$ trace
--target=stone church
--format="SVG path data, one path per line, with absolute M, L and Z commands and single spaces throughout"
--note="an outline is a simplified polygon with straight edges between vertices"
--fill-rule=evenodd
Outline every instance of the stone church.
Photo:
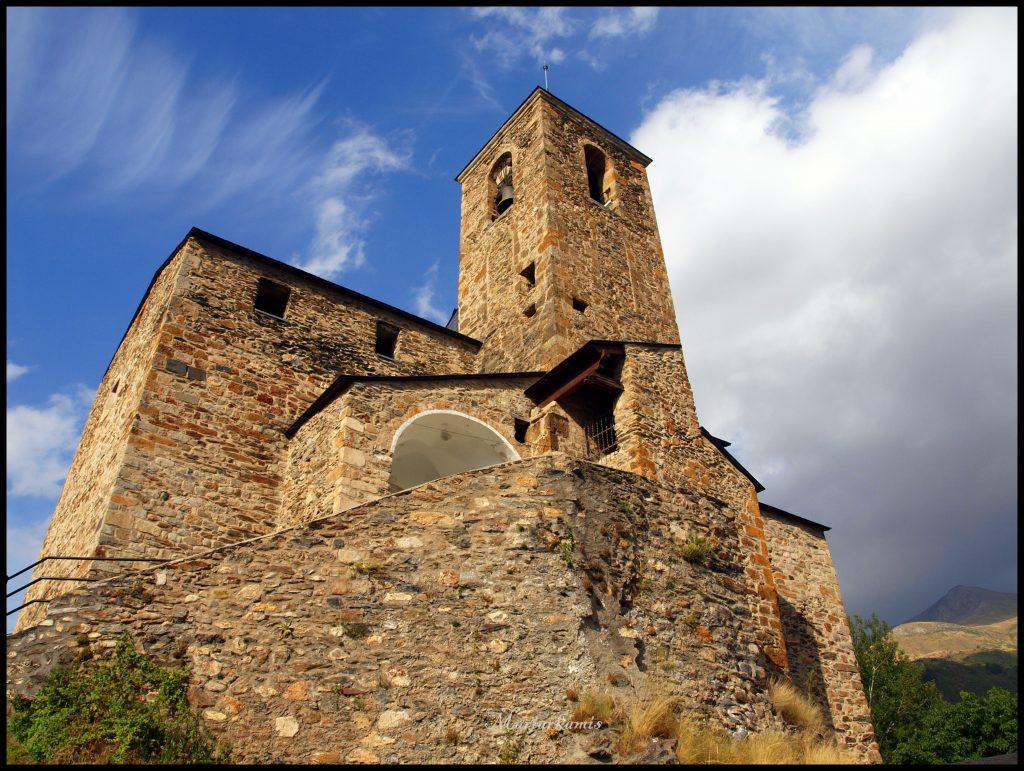
M 688 379 L 647 174 L 650 158 L 542 88 L 535 89 L 457 175 L 462 191 L 458 309 L 445 327 L 194 228 L 157 270 L 103 378 L 40 555 L 81 558 L 45 561 L 36 570 L 34 583 L 8 648 L 8 692 L 31 693 L 47 670 L 85 644 L 100 651 L 124 632 L 159 661 L 192 668 L 191 701 L 246 762 L 493 762 L 510 739 L 495 716 L 551 721 L 568 718 L 578 693 L 663 688 L 681 694 L 687 706 L 739 736 L 777 722 L 765 691 L 769 677 L 785 676 L 816 698 L 839 739 L 869 761 L 879 758 L 823 525 L 758 501 L 762 486 L 698 420 Z M 522 763 L 588 760 L 584 734 L 526 730 L 517 741 Z

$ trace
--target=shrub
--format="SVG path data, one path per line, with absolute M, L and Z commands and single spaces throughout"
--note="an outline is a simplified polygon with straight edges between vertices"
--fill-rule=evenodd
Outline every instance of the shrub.
M 698 536 L 691 538 L 681 546 L 681 555 L 687 562 L 699 564 L 704 564 L 713 549 L 711 545 L 704 537 Z
M 91 661 L 77 667 L 55 667 L 33 700 L 13 698 L 9 731 L 32 759 L 41 763 L 197 763 L 226 762 L 231 751 L 227 745 L 218 746 L 186 701 L 188 673 L 181 669 L 164 669 L 136 651 L 126 635 L 117 642 L 113 659 L 104 665 Z

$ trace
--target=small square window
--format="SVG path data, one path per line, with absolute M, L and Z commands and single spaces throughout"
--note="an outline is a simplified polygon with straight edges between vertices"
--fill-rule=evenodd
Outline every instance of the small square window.
M 531 287 L 535 286 L 536 281 L 535 274 L 535 262 L 530 262 L 528 266 L 519 274 L 527 280 L 529 286 Z
M 572 306 L 574 310 L 580 313 L 584 313 L 588 306 L 588 304 L 582 300 L 578 298 L 572 298 Z
M 376 328 L 376 341 L 375 350 L 377 354 L 394 360 L 397 341 L 400 329 L 384 322 L 378 321 Z
M 523 312 L 524 316 L 528 318 L 532 318 L 536 313 L 536 308 L 535 304 L 530 304 Z
M 255 303 L 255 309 L 279 318 L 283 318 L 290 294 L 290 290 L 286 287 L 264 278 L 260 278 Z

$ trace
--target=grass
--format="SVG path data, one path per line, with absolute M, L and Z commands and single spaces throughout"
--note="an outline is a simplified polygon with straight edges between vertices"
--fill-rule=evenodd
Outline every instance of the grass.
M 37 763 L 67 764 L 76 763 L 161 763 L 178 764 L 226 762 L 231 750 L 225 745 L 218 746 L 187 702 L 188 672 L 182 669 L 164 669 L 136 650 L 125 635 L 118 642 L 111 660 L 102 664 L 90 659 L 76 667 L 55 667 L 32 700 L 15 697 L 11 702 L 13 712 L 8 723 L 9 737 L 13 735 L 15 757 L 27 756 Z M 7 757 L 11 759 L 12 746 L 9 739 Z
M 498 760 L 498 764 L 505 765 L 519 764 L 519 760 L 525 741 L 523 737 L 518 737 L 508 736 L 505 741 L 499 753 Z
M 768 683 L 768 692 L 776 713 L 782 717 L 786 722 L 813 732 L 820 732 L 824 727 L 824 719 L 820 709 L 809 697 L 797 690 L 795 686 L 787 680 L 773 679 Z
M 558 545 L 558 550 L 561 557 L 567 568 L 572 568 L 573 564 L 572 558 L 573 554 L 574 543 L 571 537 L 560 541 Z

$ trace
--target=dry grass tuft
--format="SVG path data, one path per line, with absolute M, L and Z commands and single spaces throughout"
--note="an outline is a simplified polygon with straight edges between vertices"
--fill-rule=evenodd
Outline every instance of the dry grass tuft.
M 674 711 L 677 702 L 677 698 L 659 693 L 651 693 L 638 699 L 629 706 L 624 717 L 625 725 L 617 743 L 617 749 L 620 755 L 627 757 L 643 749 L 648 739 L 654 737 L 672 738 L 676 735 L 678 724 Z
M 776 713 L 789 723 L 814 732 L 820 732 L 824 727 L 824 719 L 819 707 L 803 694 L 789 681 L 775 679 L 768 683 L 769 695 Z
M 697 715 L 685 713 L 678 716 L 679 698 L 660 690 L 650 690 L 625 704 L 618 703 L 613 695 L 607 692 L 587 691 L 581 694 L 572 716 L 573 722 L 599 721 L 607 725 L 621 725 L 614 747 L 618 761 L 627 761 L 646 746 L 652 738 L 675 739 L 676 758 L 683 764 L 734 764 L 747 765 L 770 764 L 851 764 L 859 762 L 855 754 L 840 747 L 834 737 L 822 738 L 815 732 L 823 730 L 824 722 L 820 710 L 787 681 L 770 682 L 770 693 L 776 710 L 788 720 L 804 727 L 800 732 L 769 730 L 750 734 L 743 740 L 736 740 L 722 728 L 710 725 Z
M 676 752 L 678 760 L 683 764 L 729 764 L 737 762 L 737 746 L 724 731 L 709 727 L 691 715 L 682 715 L 678 721 Z
M 806 735 L 798 735 L 776 730 L 770 730 L 749 735 L 744 741 L 733 740 L 724 730 L 711 727 L 690 716 L 683 716 L 678 723 L 676 753 L 681 764 L 740 764 L 747 765 L 770 764 L 852 764 L 858 762 L 853 755 L 843 750 L 832 740 L 822 740 Z
M 599 721 L 607 725 L 611 724 L 616 714 L 616 706 L 614 698 L 606 692 L 587 691 L 583 693 L 572 715 L 572 720 L 576 722 Z
M 805 737 L 803 746 L 804 754 L 804 762 L 808 764 L 854 764 L 860 761 L 849 751 L 841 747 L 834 738 L 826 740 L 818 740 Z

